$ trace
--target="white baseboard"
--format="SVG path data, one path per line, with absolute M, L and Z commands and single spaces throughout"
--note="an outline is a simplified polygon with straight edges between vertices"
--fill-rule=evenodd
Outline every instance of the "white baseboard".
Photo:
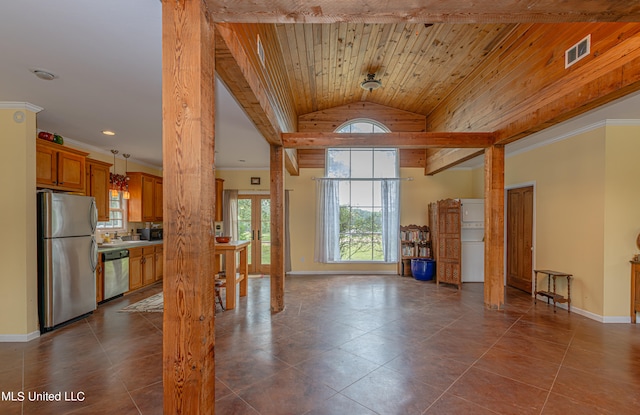
M 39 337 L 41 332 L 35 331 L 27 334 L 0 334 L 0 343 L 11 342 L 28 342 Z
M 631 323 L 631 316 L 604 316 L 600 315 L 572 306 L 571 308 L 571 312 L 588 318 L 602 323 Z M 567 303 L 560 303 L 555 306 L 567 311 Z M 538 296 L 538 301 L 546 303 L 546 297 Z M 553 302 L 549 305 L 553 307 Z
M 380 274 L 389 275 L 397 275 L 397 271 L 374 271 L 376 272 L 368 271 L 292 271 L 287 273 L 287 275 L 295 276 L 298 275 L 382 275 Z

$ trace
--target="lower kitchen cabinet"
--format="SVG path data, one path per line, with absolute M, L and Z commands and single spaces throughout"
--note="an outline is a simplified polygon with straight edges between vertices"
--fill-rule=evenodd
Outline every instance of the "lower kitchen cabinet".
M 162 279 L 163 273 L 162 259 L 163 257 L 163 244 L 149 246 L 129 248 L 129 292 L 150 284 Z
M 129 291 L 131 291 L 142 287 L 143 283 L 142 274 L 143 276 L 142 269 L 143 262 L 142 259 L 142 248 L 129 248 Z
M 155 248 L 155 281 L 158 281 L 163 279 L 163 245 L 156 245 Z

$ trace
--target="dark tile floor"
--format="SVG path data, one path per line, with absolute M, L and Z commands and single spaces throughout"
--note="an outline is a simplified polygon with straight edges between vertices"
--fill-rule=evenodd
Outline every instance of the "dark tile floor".
M 601 324 L 561 309 L 556 313 L 543 302 L 534 306 L 530 296 L 508 288 L 504 312 L 484 310 L 482 284 L 465 284 L 460 293 L 451 287 L 394 276 L 352 276 L 302 276 L 286 278 L 286 311 L 275 315 L 269 313 L 269 278 L 252 278 L 249 282 L 249 294 L 234 311 L 218 312 L 216 322 L 216 414 L 328 414 L 339 415 L 378 414 L 640 414 L 640 329 L 630 324 Z M 93 315 L 27 343 L 0 343 L 0 389 L 3 393 L 0 414 L 162 414 L 162 313 L 118 313 L 121 308 L 161 290 L 157 285 L 103 305 Z M 29 402 L 29 393 L 63 393 L 83 400 Z M 23 402 L 9 402 L 10 392 L 26 394 Z

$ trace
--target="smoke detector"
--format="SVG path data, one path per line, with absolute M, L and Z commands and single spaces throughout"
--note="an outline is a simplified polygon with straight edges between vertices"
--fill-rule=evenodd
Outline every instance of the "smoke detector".
M 45 80 L 52 80 L 56 78 L 58 76 L 51 72 L 41 69 L 32 69 L 31 72 L 37 76 L 39 78 Z

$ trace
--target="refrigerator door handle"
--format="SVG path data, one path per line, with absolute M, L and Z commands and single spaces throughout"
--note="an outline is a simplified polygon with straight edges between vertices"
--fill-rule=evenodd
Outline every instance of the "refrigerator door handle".
M 90 221 L 92 233 L 96 232 L 98 218 L 97 209 L 95 201 L 95 199 L 92 199 L 90 206 Z
M 95 272 L 97 268 L 98 264 L 98 247 L 95 238 L 91 238 L 90 258 L 90 262 L 92 270 L 92 272 Z

